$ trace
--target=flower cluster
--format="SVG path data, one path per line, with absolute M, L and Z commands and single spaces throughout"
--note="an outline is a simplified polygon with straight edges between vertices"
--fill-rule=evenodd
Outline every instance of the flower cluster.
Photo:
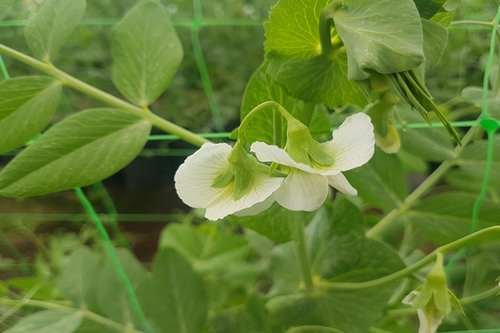
M 217 220 L 233 214 L 244 215 L 255 215 L 269 208 L 276 202 L 283 207 L 295 211 L 313 211 L 321 207 L 328 196 L 330 186 L 348 195 L 357 195 L 357 191 L 348 181 L 343 172 L 362 166 L 370 160 L 374 153 L 375 142 L 374 129 L 369 116 L 363 113 L 359 113 L 347 118 L 343 124 L 333 132 L 331 141 L 321 143 L 313 139 L 307 127 L 294 118 L 288 118 L 287 142 L 284 148 L 257 141 L 251 145 L 250 152 L 237 142 L 234 147 L 224 143 L 217 144 L 207 143 L 185 161 L 178 170 L 175 177 L 176 190 L 183 202 L 192 207 L 206 209 L 206 219 Z

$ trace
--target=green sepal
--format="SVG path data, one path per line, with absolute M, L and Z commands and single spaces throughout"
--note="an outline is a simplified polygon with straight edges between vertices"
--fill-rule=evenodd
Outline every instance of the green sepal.
M 418 111 L 427 122 L 430 122 L 429 112 L 434 112 L 435 114 L 444 126 L 452 138 L 459 144 L 461 143 L 460 137 L 447 118 L 435 103 L 431 94 L 422 79 L 414 70 L 410 71 L 393 74 L 390 76 L 393 83 L 394 90 L 412 107 Z
M 313 166 L 315 165 L 324 167 L 333 165 L 335 161 L 333 156 L 317 141 L 312 136 L 308 128 L 299 121 L 292 117 L 287 117 L 287 140 L 286 149 L 289 155 L 297 162 Z
M 452 312 L 452 297 L 450 297 L 451 292 L 449 291 L 447 281 L 446 274 L 443 261 L 444 261 L 442 254 L 438 253 L 437 256 L 435 265 L 429 273 L 423 285 L 417 290 L 418 294 L 412 304 L 416 309 L 420 309 L 424 311 L 429 318 L 445 318 Z
M 215 187 L 220 188 L 228 186 L 234 186 L 233 191 L 233 195 L 234 199 L 238 200 L 248 193 L 249 193 L 256 178 L 263 174 L 270 176 L 272 175 L 272 171 L 270 167 L 261 163 L 252 155 L 244 149 L 243 145 L 237 143 L 234 147 L 229 158 L 230 168 L 216 178 L 212 186 Z
M 223 173 L 218 176 L 217 176 L 212 185 L 212 187 L 217 188 L 223 188 L 229 185 L 233 182 L 234 178 L 234 174 L 232 170 L 230 169 L 223 172 Z

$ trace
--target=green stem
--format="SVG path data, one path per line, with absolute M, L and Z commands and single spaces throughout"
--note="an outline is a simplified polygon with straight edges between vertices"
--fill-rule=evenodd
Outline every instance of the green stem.
M 462 298 L 461 300 L 461 304 L 463 305 L 467 305 L 475 303 L 489 298 L 492 297 L 500 295 L 500 285 L 495 287 L 481 293 L 474 295 Z
M 330 55 L 334 50 L 332 43 L 331 31 L 331 27 L 333 20 L 331 17 L 330 10 L 326 7 L 322 12 L 320 17 L 319 28 L 320 37 L 321 51 L 321 55 Z
M 313 289 L 313 281 L 312 276 L 309 259 L 306 246 L 305 233 L 305 227 L 303 222 L 300 217 L 292 220 L 293 226 L 292 225 L 296 246 L 297 254 L 301 268 L 304 285 L 306 290 L 309 291 Z
M 412 265 L 392 274 L 373 280 L 362 282 L 330 282 L 322 281 L 319 285 L 331 290 L 354 290 L 371 288 L 390 283 L 410 275 L 427 265 L 433 262 L 437 257 L 438 253 L 446 254 L 465 247 L 469 245 L 482 240 L 497 239 L 500 235 L 500 226 L 487 228 L 440 247 L 427 256 Z
M 101 316 L 97 314 L 86 309 L 78 309 L 61 304 L 35 300 L 28 300 L 24 299 L 20 300 L 0 299 L 0 304 L 14 306 L 26 306 L 45 309 L 70 313 L 75 313 L 80 312 L 83 317 L 94 322 L 102 325 L 119 332 L 141 333 L 143 332 L 128 327 L 121 324 L 112 320 Z
M 76 188 L 75 193 L 81 204 L 96 227 L 102 239 L 104 240 L 103 245 L 106 252 L 111 262 L 112 267 L 116 273 L 118 278 L 124 287 L 132 308 L 138 319 L 142 324 L 144 329 L 149 333 L 154 332 L 147 320 L 138 299 L 133 285 L 123 267 L 117 253 L 105 228 L 98 216 L 91 203 L 80 188 Z
M 104 103 L 115 108 L 134 114 L 149 121 L 158 128 L 170 134 L 175 135 L 181 139 L 196 146 L 200 146 L 208 141 L 204 138 L 186 129 L 170 122 L 156 115 L 146 108 L 142 108 L 125 101 L 90 85 L 60 70 L 49 63 L 45 63 L 18 51 L 1 44 L 0 45 L 0 54 L 6 55 L 57 79 L 64 85 L 78 91 Z
M 455 21 L 450 24 L 451 26 L 468 25 L 477 25 L 484 26 L 489 28 L 494 27 L 495 24 L 493 22 L 489 21 L 471 20 L 458 20 L 460 21 Z
M 454 160 L 449 160 L 444 162 L 419 186 L 407 197 L 400 206 L 394 209 L 366 233 L 366 236 L 370 238 L 377 238 L 399 217 L 414 206 L 420 199 L 424 195 L 453 167 L 457 161 Z M 461 146 L 457 146 L 455 150 L 454 155 L 458 158 L 463 151 L 466 145 L 471 142 L 476 132 L 476 128 L 471 128 L 464 137 Z

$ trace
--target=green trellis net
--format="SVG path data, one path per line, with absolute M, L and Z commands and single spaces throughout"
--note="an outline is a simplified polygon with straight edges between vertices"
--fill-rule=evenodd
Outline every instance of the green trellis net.
M 11 215 L 23 218 L 31 218 L 41 221 L 59 220 L 78 221 L 92 221 L 102 239 L 105 251 L 111 260 L 114 270 L 127 290 L 128 296 L 136 316 L 142 323 L 142 328 L 148 333 L 153 333 L 140 306 L 133 287 L 124 270 L 118 258 L 117 254 L 104 225 L 105 223 L 115 230 L 119 221 L 153 221 L 165 219 L 166 215 L 158 214 L 119 214 L 111 197 L 102 183 L 94 184 L 95 189 L 101 193 L 100 197 L 106 209 L 106 214 L 98 214 L 92 203 L 81 188 L 73 190 L 85 213 L 80 214 L 45 214 L 41 213 L 25 214 L 21 213 L 1 214 L 3 216 Z M 200 30 L 206 28 L 229 27 L 257 27 L 263 24 L 255 20 L 233 19 L 208 19 L 203 17 L 203 10 L 201 0 L 193 0 L 193 20 L 174 20 L 175 26 L 190 29 L 194 59 L 211 112 L 214 128 L 219 132 L 201 133 L 201 135 L 209 139 L 228 139 L 231 133 L 221 132 L 223 125 L 220 108 L 214 95 L 214 91 L 200 38 Z M 477 231 L 481 208 L 487 196 L 494 161 L 495 135 L 500 127 L 500 120 L 491 116 L 489 106 L 490 80 L 495 59 L 498 27 L 500 23 L 500 6 L 493 23 L 488 59 L 485 70 L 483 83 L 482 110 L 480 117 L 474 121 L 459 121 L 451 123 L 454 127 L 473 128 L 482 128 L 487 134 L 488 139 L 486 160 L 482 185 L 471 213 L 470 233 Z M 149 156 L 159 155 L 166 156 L 185 156 L 193 153 L 193 149 L 167 149 L 163 151 L 151 152 Z M 112 26 L 117 20 L 103 18 L 86 20 L 82 23 L 88 26 Z M 442 127 L 442 123 L 408 123 L 403 126 L 409 129 L 421 129 Z M 26 22 L 22 20 L 0 21 L 0 28 L 22 27 Z M 177 141 L 177 137 L 173 135 L 151 135 L 149 141 Z M 3 79 L 11 78 L 7 67 L 0 55 L 0 74 Z M 449 262 L 447 268 L 451 269 L 458 261 L 466 255 L 466 249 L 453 257 Z M 477 330 L 459 331 L 473 333 L 499 333 L 500 329 L 494 330 Z

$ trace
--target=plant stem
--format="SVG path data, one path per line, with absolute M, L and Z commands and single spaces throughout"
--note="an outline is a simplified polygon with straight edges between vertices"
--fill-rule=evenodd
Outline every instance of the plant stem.
M 475 20 L 458 20 L 460 21 L 455 21 L 450 24 L 451 26 L 466 25 L 477 25 L 484 26 L 490 28 L 494 26 L 494 22 Z
M 305 234 L 305 230 L 304 223 L 300 217 L 292 220 L 293 225 L 292 227 L 295 240 L 298 259 L 301 267 L 302 275 L 304 284 L 307 291 L 313 290 L 313 281 L 312 276 L 309 259 L 306 246 Z
M 478 302 L 488 298 L 500 295 L 500 285 L 497 286 L 481 293 L 467 297 L 465 297 L 461 299 L 461 304 L 466 305 Z
M 45 63 L 18 51 L 1 44 L 0 45 L 0 54 L 13 58 L 23 63 L 55 78 L 64 85 L 78 91 L 117 109 L 131 113 L 149 121 L 158 128 L 170 134 L 175 135 L 181 139 L 196 146 L 200 146 L 208 141 L 206 139 L 184 128 L 170 122 L 156 115 L 146 108 L 142 108 L 94 87 L 60 70 L 49 63 Z
M 322 12 L 320 17 L 319 28 L 320 39 L 321 49 L 321 55 L 329 55 L 334 51 L 331 38 L 331 25 L 333 20 L 330 16 L 330 11 L 326 7 Z
M 410 275 L 421 268 L 433 262 L 439 253 L 446 254 L 465 247 L 480 241 L 497 240 L 500 235 L 500 226 L 493 226 L 495 227 L 486 228 L 438 248 L 428 255 L 412 265 L 401 270 L 377 279 L 364 282 L 330 282 L 324 281 L 320 282 L 320 286 L 332 290 L 354 290 L 370 288 L 386 284 L 400 279 Z
M 60 304 L 34 300 L 29 300 L 25 299 L 19 300 L 4 299 L 0 299 L 0 304 L 6 305 L 19 306 L 27 306 L 39 308 L 64 312 L 73 313 L 80 312 L 85 318 L 117 331 L 118 332 L 122 332 L 126 331 L 132 333 L 142 333 L 142 332 L 126 326 L 107 318 L 101 316 L 93 312 L 86 309 L 78 309 L 68 306 Z
M 384 230 L 389 226 L 401 215 L 413 207 L 420 199 L 424 195 L 445 175 L 447 171 L 455 165 L 456 160 L 449 160 L 444 162 L 421 184 L 407 197 L 400 206 L 394 209 L 374 226 L 369 230 L 367 231 L 366 236 L 370 238 L 375 238 L 380 237 Z M 454 154 L 457 159 L 463 151 L 466 145 L 470 143 L 476 133 L 476 128 L 471 128 L 464 137 L 461 145 L 456 147 Z

